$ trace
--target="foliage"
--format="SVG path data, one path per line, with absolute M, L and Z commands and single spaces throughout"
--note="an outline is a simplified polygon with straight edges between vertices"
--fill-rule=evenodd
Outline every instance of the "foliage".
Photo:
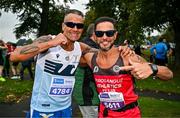
M 16 35 L 17 38 L 19 38 L 22 36 L 26 36 L 32 33 L 34 33 L 38 35 L 49 34 L 49 33 L 53 34 L 57 33 L 58 30 L 56 29 L 60 27 L 59 24 L 61 20 L 62 22 L 62 17 L 64 14 L 65 9 L 66 9 L 70 8 L 68 6 L 64 7 L 61 5 L 56 5 L 55 2 L 56 4 L 55 0 L 1 0 L 0 3 L 1 4 L 0 9 L 5 10 L 3 11 L 7 12 L 11 11 L 12 13 L 16 13 L 20 22 L 20 23 L 16 25 L 16 27 L 14 31 Z M 71 2 L 75 1 L 73 0 L 63 0 L 66 2 L 70 1 Z

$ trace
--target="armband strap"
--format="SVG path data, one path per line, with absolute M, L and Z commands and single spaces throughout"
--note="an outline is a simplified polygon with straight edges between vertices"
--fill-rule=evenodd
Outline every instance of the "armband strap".
M 157 65 L 153 64 L 149 64 L 149 65 L 151 68 L 153 72 L 152 75 L 155 76 L 157 74 L 158 70 L 158 69 Z

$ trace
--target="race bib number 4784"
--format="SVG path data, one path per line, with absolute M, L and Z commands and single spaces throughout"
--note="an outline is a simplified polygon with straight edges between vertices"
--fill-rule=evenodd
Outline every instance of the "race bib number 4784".
M 50 95 L 69 95 L 71 93 L 72 89 L 73 88 L 61 88 L 55 87 L 51 87 L 50 91 Z

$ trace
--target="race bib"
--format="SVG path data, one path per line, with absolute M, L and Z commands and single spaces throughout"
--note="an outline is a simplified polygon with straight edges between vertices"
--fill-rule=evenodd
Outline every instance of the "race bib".
M 75 79 L 70 79 L 72 78 L 68 79 L 70 78 L 58 78 L 54 77 L 56 78 L 52 78 L 51 87 L 50 85 L 49 95 L 52 96 L 67 96 L 72 94 L 73 88 L 74 87 Z
M 107 108 L 111 110 L 115 110 L 120 109 L 125 106 L 123 94 L 118 92 L 103 92 L 99 94 L 99 98 L 101 103 Z

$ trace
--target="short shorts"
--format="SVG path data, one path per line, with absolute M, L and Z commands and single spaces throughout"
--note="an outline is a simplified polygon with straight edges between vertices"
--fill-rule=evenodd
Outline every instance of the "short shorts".
M 42 118 L 40 117 L 45 118 L 47 118 L 45 117 L 50 118 L 61 118 L 59 117 L 64 118 L 71 118 L 72 116 L 72 107 L 71 106 L 63 110 L 52 112 L 41 112 L 31 109 L 31 112 L 25 116 L 27 117 L 25 118 Z

